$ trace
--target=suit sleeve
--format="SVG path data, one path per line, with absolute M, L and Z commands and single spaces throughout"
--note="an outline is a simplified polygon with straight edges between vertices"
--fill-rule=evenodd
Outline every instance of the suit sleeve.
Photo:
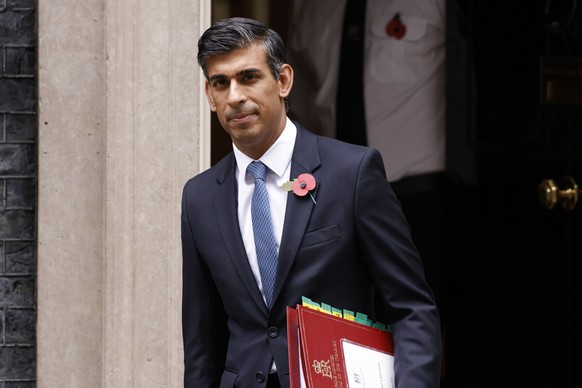
M 184 388 L 211 387 L 218 386 L 224 366 L 228 333 L 226 325 L 226 318 L 222 303 L 207 267 L 201 258 L 197 249 L 192 227 L 197 221 L 194 215 L 190 213 L 194 207 L 190 206 L 187 185 L 183 194 L 182 204 L 181 227 L 183 267 L 182 324 L 184 348 Z
M 378 151 L 370 150 L 362 160 L 357 179 L 355 204 L 356 224 L 359 246 L 368 263 L 375 287 L 377 306 L 376 316 L 380 320 L 388 321 L 392 324 L 395 346 L 395 363 L 397 387 L 438 387 L 440 378 L 440 321 L 433 294 L 425 280 L 423 266 L 417 250 L 413 244 L 409 228 L 397 199 L 385 177 L 384 164 Z

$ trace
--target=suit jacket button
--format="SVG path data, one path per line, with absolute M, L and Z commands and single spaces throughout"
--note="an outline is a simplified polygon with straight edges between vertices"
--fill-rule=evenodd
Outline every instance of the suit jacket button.
M 265 381 L 265 375 L 261 372 L 257 372 L 256 374 L 256 378 L 258 382 L 262 382 L 261 383 Z
M 279 332 L 278 328 L 276 327 L 269 327 L 268 330 L 268 334 L 270 338 L 276 338 L 278 336 Z

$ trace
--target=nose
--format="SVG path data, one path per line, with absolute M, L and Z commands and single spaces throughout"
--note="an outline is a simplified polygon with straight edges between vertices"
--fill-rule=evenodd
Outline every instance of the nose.
M 230 106 L 236 106 L 242 104 L 246 99 L 246 95 L 244 91 L 244 87 L 237 82 L 233 80 L 230 84 L 227 102 Z

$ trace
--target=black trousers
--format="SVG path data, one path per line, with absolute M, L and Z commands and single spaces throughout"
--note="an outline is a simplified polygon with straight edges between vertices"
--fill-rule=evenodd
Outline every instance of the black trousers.
M 434 293 L 440 308 L 444 302 L 444 290 L 445 282 L 444 277 L 445 273 L 444 266 L 445 249 L 447 245 L 448 232 L 447 217 L 447 195 L 449 183 L 445 173 L 435 173 L 403 178 L 402 180 L 392 183 L 392 187 L 402 206 L 403 212 L 410 226 L 413 240 L 419 252 L 424 265 L 426 278 Z
M 443 173 L 437 173 L 405 178 L 392 184 L 395 193 L 402 205 L 403 212 L 410 226 L 413 240 L 418 249 L 425 268 L 426 279 L 434 292 L 439 310 L 443 337 L 443 363 L 441 388 L 447 387 L 447 370 L 463 374 L 460 367 L 465 365 L 462 349 L 466 346 L 466 318 L 458 313 L 465 310 L 464 297 L 458 295 L 459 291 L 466 290 L 465 268 L 470 257 L 465 244 L 470 211 L 475 206 L 473 202 L 475 197 L 474 189 L 455 181 Z

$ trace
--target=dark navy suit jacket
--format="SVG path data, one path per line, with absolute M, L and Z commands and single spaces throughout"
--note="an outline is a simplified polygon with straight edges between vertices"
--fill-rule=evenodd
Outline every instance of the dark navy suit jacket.
M 440 366 L 440 323 L 433 296 L 424 278 L 423 267 L 399 204 L 386 179 L 382 159 L 378 151 L 315 135 L 298 126 L 291 170 L 292 179 L 303 173 L 311 173 L 317 181 L 313 194 L 316 205 L 310 196 L 300 197 L 289 191 L 272 310 L 267 309 L 250 268 L 241 236 L 237 216 L 237 185 L 235 176 L 236 162 L 232 152 L 213 167 L 188 181 L 184 187 L 182 208 L 183 282 L 183 327 L 186 388 L 223 387 L 264 387 L 274 358 L 282 387 L 289 387 L 285 308 L 300 303 L 302 296 L 337 307 L 372 314 L 376 320 L 392 324 L 395 346 L 397 387 L 438 387 Z

